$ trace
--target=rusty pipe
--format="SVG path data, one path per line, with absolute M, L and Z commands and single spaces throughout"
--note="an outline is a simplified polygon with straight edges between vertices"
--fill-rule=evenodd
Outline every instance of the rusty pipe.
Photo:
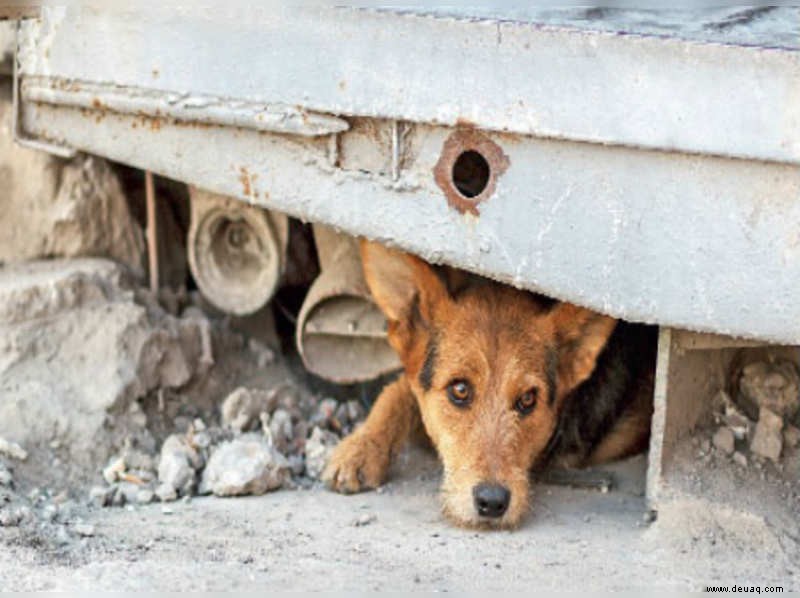
M 364 278 L 356 239 L 339 233 L 328 227 L 316 224 L 313 228 L 321 272 L 310 288 L 299 314 L 296 330 L 296 346 L 306 368 L 313 373 L 330 381 L 342 384 L 366 381 L 399 369 L 401 365 L 397 356 L 386 340 L 386 320 L 372 300 Z
M 218 309 L 236 315 L 252 314 L 266 304 L 276 291 L 286 264 L 288 237 L 288 219 L 286 215 L 250 205 L 237 199 L 190 187 L 191 207 L 191 221 L 188 239 L 188 259 L 191 271 L 202 294 Z

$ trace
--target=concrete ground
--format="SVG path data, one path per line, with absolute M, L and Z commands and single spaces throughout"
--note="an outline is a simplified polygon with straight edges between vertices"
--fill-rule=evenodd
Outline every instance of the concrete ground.
M 738 535 L 704 522 L 693 535 L 692 526 L 675 525 L 676 513 L 648 524 L 642 494 L 643 458 L 639 458 L 617 468 L 618 487 L 607 493 L 556 486 L 538 486 L 532 516 L 516 532 L 477 532 L 455 528 L 440 517 L 437 498 L 438 468 L 432 457 L 417 450 L 405 456 L 394 479 L 379 492 L 343 497 L 319 488 L 277 492 L 259 497 L 233 499 L 197 498 L 187 503 L 87 510 L 82 517 L 95 534 L 53 550 L 46 539 L 7 530 L 0 537 L 0 587 L 9 590 L 221 590 L 244 589 L 340 590 L 434 590 L 627 589 L 677 588 L 698 590 L 707 585 L 732 584 L 798 588 L 799 571 L 797 556 L 764 536 L 760 527 Z

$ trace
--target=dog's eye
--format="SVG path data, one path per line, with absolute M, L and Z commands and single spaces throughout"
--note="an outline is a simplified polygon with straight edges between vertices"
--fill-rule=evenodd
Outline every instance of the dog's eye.
M 538 398 L 538 389 L 534 387 L 525 392 L 518 397 L 515 402 L 514 407 L 520 414 L 525 415 L 529 414 L 536 406 Z
M 462 407 L 466 406 L 471 401 L 473 394 L 473 389 L 467 380 L 459 379 L 451 382 L 447 387 L 447 394 L 450 401 L 457 406 Z

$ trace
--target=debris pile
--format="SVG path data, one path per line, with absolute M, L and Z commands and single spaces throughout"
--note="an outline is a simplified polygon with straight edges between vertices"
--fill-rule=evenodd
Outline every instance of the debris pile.
M 740 466 L 746 467 L 753 461 L 759 469 L 766 462 L 771 462 L 778 470 L 782 470 L 785 460 L 797 457 L 800 439 L 800 374 L 796 365 L 789 360 L 774 360 L 750 363 L 742 368 L 734 392 L 735 400 L 726 391 L 720 391 L 715 400 L 715 429 L 710 443 L 718 453 L 729 457 Z
M 144 504 L 155 501 L 167 502 L 199 495 L 231 496 L 258 495 L 279 489 L 311 485 L 318 479 L 332 450 L 365 416 L 365 410 L 357 400 L 341 402 L 331 398 L 317 400 L 309 395 L 302 396 L 292 384 L 283 383 L 269 389 L 238 387 L 220 403 L 218 424 L 207 424 L 200 418 L 194 418 L 185 433 L 171 433 L 163 443 L 158 456 L 127 446 L 109 462 L 102 472 L 106 485 L 92 488 L 89 499 L 98 506 L 121 506 L 127 504 Z

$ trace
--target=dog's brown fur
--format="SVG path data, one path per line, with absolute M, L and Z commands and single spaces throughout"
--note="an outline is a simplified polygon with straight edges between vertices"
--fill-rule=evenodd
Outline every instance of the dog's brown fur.
M 362 259 L 369 288 L 389 322 L 389 341 L 401 358 L 405 373 L 383 389 L 365 423 L 338 446 L 323 475 L 334 490 L 350 493 L 374 488 L 383 483 L 391 460 L 421 421 L 444 463 L 443 510 L 458 525 L 512 527 L 518 524 L 529 508 L 529 471 L 556 458 L 574 465 L 606 461 L 634 453 L 644 448 L 649 434 L 652 376 L 628 371 L 606 346 L 624 344 L 629 333 L 616 320 L 567 303 L 557 303 L 496 283 L 468 284 L 462 275 L 443 277 L 421 259 L 372 243 L 362 242 Z M 483 481 L 502 485 L 510 491 L 510 501 L 503 517 L 480 517 L 474 504 L 473 489 Z M 457 405 L 448 399 L 448 389 L 456 379 L 467 381 L 473 393 L 468 405 Z M 536 395 L 535 407 L 527 415 L 520 412 L 517 399 L 530 390 Z M 593 375 L 602 356 L 603 372 Z M 652 355 L 641 355 L 637 358 L 652 361 Z

